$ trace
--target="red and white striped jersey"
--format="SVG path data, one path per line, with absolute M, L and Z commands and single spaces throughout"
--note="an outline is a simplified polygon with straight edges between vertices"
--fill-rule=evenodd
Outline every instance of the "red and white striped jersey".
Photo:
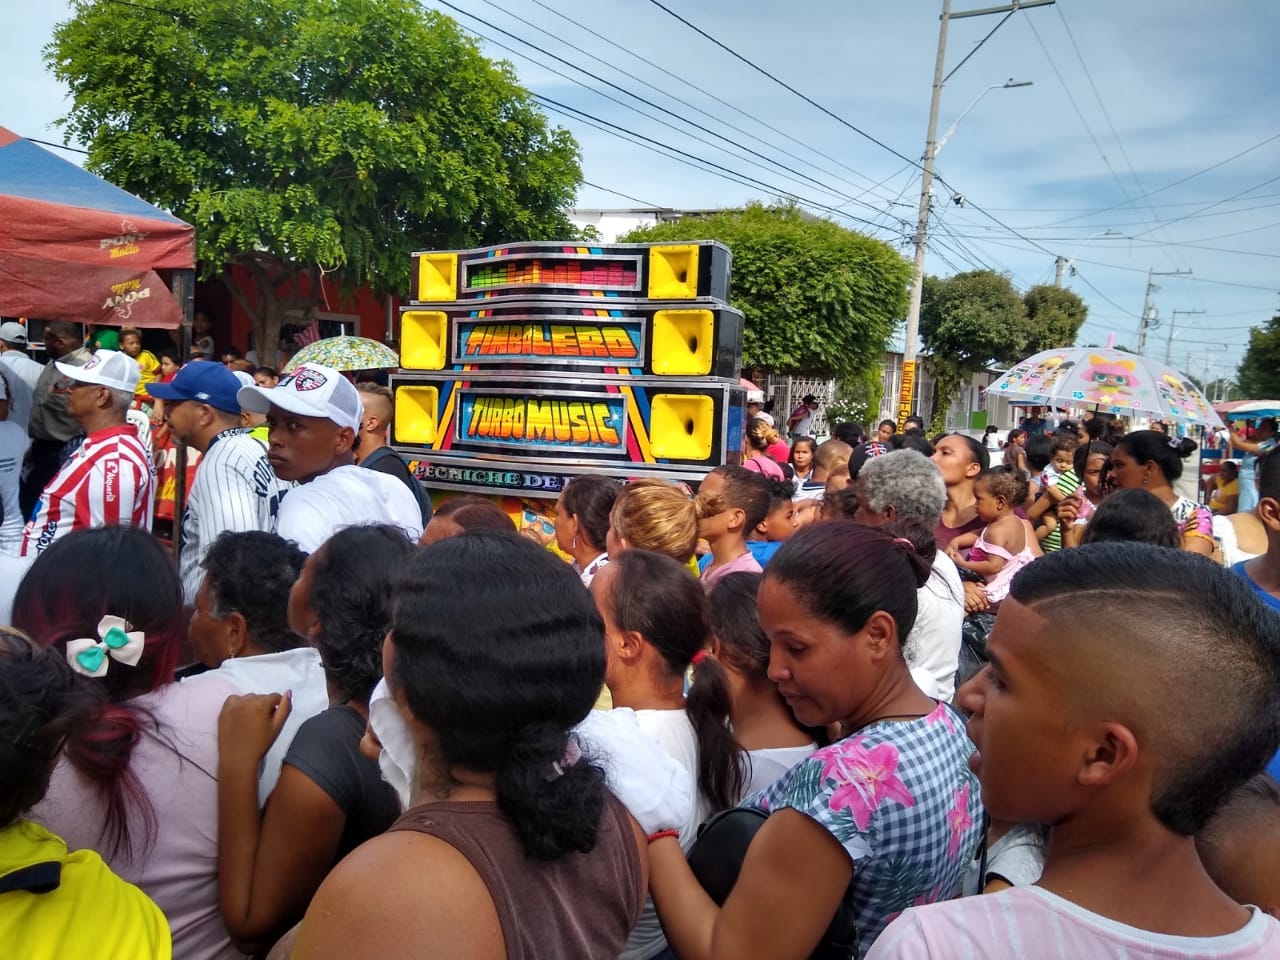
M 154 510 L 155 476 L 151 458 L 140 442 L 132 423 L 98 431 L 87 437 L 82 445 L 46 486 L 25 529 L 21 553 L 25 557 L 36 557 L 58 539 L 73 530 L 115 525 L 132 525 L 150 531 Z

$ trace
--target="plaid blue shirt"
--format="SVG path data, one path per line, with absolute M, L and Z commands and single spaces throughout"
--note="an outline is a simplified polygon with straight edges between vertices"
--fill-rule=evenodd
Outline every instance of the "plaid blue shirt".
M 907 907 L 949 899 L 958 895 L 964 866 L 973 858 L 983 835 L 979 783 L 966 762 L 974 749 L 958 712 L 942 702 L 931 714 L 914 721 L 881 721 L 813 754 L 768 788 L 744 802 L 770 813 L 788 807 L 807 815 L 827 829 L 846 850 L 854 867 L 851 894 L 859 931 L 859 956 L 863 956 L 884 927 Z

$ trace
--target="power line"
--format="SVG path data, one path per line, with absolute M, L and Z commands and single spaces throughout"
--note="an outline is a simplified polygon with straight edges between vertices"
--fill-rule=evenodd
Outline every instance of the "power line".
M 1175 180 L 1147 193 L 1146 197 L 1156 195 L 1227 164 L 1280 138 L 1280 133 L 1276 133 L 1224 159 L 1195 172 Z M 1113 205 L 1089 211 L 1085 213 L 1059 221 L 1055 225 L 1061 225 L 1081 218 L 1088 215 L 1106 212 L 1126 204 L 1113 204 Z
M 871 222 L 805 197 L 779 190 L 774 186 L 742 173 L 649 137 L 534 92 L 534 97 L 541 103 L 555 111 L 588 121 L 599 129 L 610 128 L 604 132 L 616 132 L 628 135 L 623 139 L 634 138 L 631 142 L 661 148 L 658 152 L 665 150 L 714 169 L 703 171 L 725 176 L 742 185 L 753 186 L 781 196 L 790 196 L 810 207 L 832 213 L 844 218 L 882 229 Z
M 1199 209 L 1194 213 L 1198 214 L 1243 196 L 1263 187 L 1280 180 L 1279 174 L 1251 187 L 1238 192 L 1227 198 L 1217 201 Z M 1189 214 L 1169 220 L 1166 225 L 1179 222 L 1188 218 L 1194 214 Z M 1133 239 L 1137 239 L 1153 231 L 1149 230 L 1135 235 Z
M 435 2 L 484 26 L 516 41 L 618 92 L 706 134 L 733 146 L 778 168 L 834 197 L 856 203 L 878 213 L 880 208 L 828 187 L 819 180 L 715 131 L 603 77 L 478 16 L 457 6 L 449 0 L 435 0 Z M 538 65 L 584 87 L 594 93 L 693 139 L 717 149 L 726 149 L 643 112 L 624 102 L 585 85 L 576 79 L 543 64 Z M 527 57 L 498 42 L 486 37 L 488 41 L 519 56 Z M 754 162 L 738 154 L 737 159 Z
M 640 204 L 644 207 L 657 208 L 660 206 L 611 188 L 606 187 L 589 181 L 583 180 L 582 185 L 624 198 Z
M 724 107 L 801 147 L 815 156 L 825 159 L 870 183 L 871 178 L 846 164 L 760 118 L 688 80 L 554 8 L 541 0 L 531 0 L 534 4 L 566 22 L 575 26 L 597 39 L 645 64 L 671 79 L 702 94 Z M 719 122 L 776 149 L 780 149 L 762 138 L 717 117 Z M 791 153 L 783 151 L 786 156 L 809 163 L 814 168 L 832 176 L 839 176 L 810 161 Z M 708 116 L 713 115 L 663 90 L 667 96 Z M 886 181 L 882 181 L 864 189 L 862 196 L 876 189 Z M 645 80 L 638 81 L 653 89 L 660 89 Z M 847 184 L 852 182 L 841 177 Z M 491 0 L 484 0 L 494 5 Z

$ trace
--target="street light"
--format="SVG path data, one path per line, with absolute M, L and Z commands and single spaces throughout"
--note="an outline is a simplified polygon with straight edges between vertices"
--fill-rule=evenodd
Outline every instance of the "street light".
M 938 141 L 934 150 L 935 157 L 954 133 L 959 124 L 970 111 L 991 91 L 997 89 L 1008 89 L 1033 86 L 1033 81 L 1015 81 L 1011 78 L 1003 84 L 994 84 L 987 87 L 960 114 Z

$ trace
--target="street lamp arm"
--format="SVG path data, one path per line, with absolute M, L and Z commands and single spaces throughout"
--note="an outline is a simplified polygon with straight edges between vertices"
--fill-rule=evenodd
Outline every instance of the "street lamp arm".
M 993 84 L 986 87 L 960 114 L 938 141 L 934 150 L 935 156 L 955 132 L 960 123 L 989 92 L 996 89 L 1007 89 L 1025 87 L 1033 85 L 1033 81 L 1015 81 L 1011 79 L 1002 84 Z

